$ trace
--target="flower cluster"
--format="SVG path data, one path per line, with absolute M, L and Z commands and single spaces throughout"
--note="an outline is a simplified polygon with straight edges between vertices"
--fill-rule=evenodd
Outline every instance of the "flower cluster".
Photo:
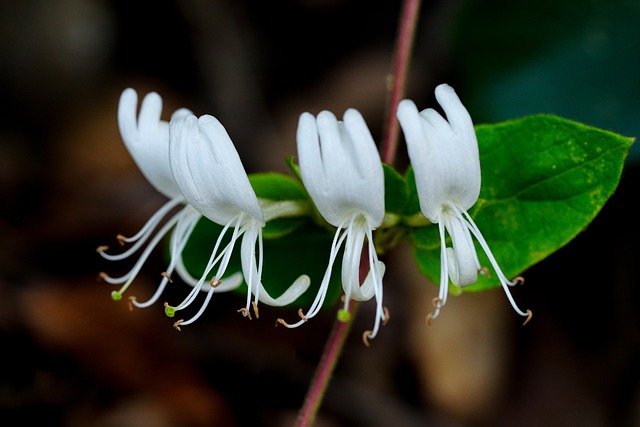
M 108 246 L 98 247 L 98 253 L 108 260 L 124 260 L 144 247 L 138 260 L 127 274 L 117 278 L 101 273 L 100 277 L 110 284 L 123 284 L 120 289 L 112 292 L 112 299 L 119 300 L 135 278 L 151 252 L 164 237 L 170 234 L 170 262 L 154 295 L 143 303 L 129 296 L 131 306 L 146 307 L 158 301 L 174 270 L 192 289 L 185 299 L 177 305 L 164 304 L 169 317 L 193 304 L 201 293 L 206 294 L 197 313 L 187 320 L 181 319 L 174 323 L 177 330 L 201 317 L 214 293 L 235 290 L 244 282 L 248 288 L 246 303 L 239 311 L 248 318 L 259 317 L 258 302 L 278 307 L 291 304 L 310 287 L 310 278 L 303 274 L 278 298 L 272 298 L 262 284 L 263 252 L 263 228 L 267 222 L 283 214 L 275 209 L 267 210 L 254 191 L 231 139 L 222 124 L 210 115 L 196 116 L 186 108 L 175 111 L 169 123 L 161 120 L 162 100 L 156 92 L 146 95 L 137 114 L 137 93 L 127 88 L 122 94 L 118 110 L 118 122 L 123 141 L 142 173 L 157 190 L 169 199 L 148 221 L 138 233 L 131 237 L 117 236 L 121 244 L 133 244 L 121 254 L 107 254 Z M 294 329 L 317 315 L 325 300 L 335 262 L 342 249 L 341 282 L 344 293 L 344 307 L 337 313 L 340 320 L 349 321 L 349 301 L 366 301 L 375 297 L 376 313 L 372 329 L 364 332 L 363 339 L 366 346 L 389 318 L 388 310 L 383 306 L 383 279 L 386 267 L 378 258 L 372 233 L 382 224 L 385 214 L 385 191 L 383 167 L 376 144 L 361 114 L 356 109 L 348 109 L 340 121 L 330 111 L 322 111 L 316 116 L 306 112 L 300 116 L 297 133 L 297 150 L 301 179 L 317 211 L 335 230 L 326 270 L 312 304 L 306 311 L 298 310 L 300 319 L 292 324 L 278 318 L 277 323 Z M 439 297 L 434 300 L 435 311 L 427 320 L 435 319 L 446 302 L 449 280 L 458 287 L 474 284 L 478 273 L 488 274 L 488 269 L 480 265 L 472 237 L 476 239 L 486 254 L 516 312 L 530 320 L 531 312 L 519 310 L 509 291 L 509 287 L 521 282 L 520 278 L 511 281 L 505 277 L 482 235 L 467 211 L 476 203 L 480 192 L 480 165 L 477 141 L 470 116 L 451 87 L 443 84 L 435 89 L 436 98 L 446 114 L 446 120 L 432 108 L 419 112 L 412 100 L 402 100 L 398 106 L 397 117 L 403 130 L 415 176 L 421 210 L 424 216 L 439 227 L 441 242 L 441 275 Z M 202 216 L 222 227 L 201 278 L 193 278 L 184 266 L 182 251 Z M 239 240 L 242 272 L 227 274 L 230 257 Z M 453 247 L 447 247 L 447 234 Z

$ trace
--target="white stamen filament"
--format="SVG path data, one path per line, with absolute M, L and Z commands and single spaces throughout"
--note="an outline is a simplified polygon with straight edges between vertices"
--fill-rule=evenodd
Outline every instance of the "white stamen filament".
M 183 310 L 191 304 L 195 299 L 211 270 L 219 263 L 218 270 L 214 277 L 223 277 L 227 267 L 235 245 L 236 240 L 246 231 L 246 226 L 241 229 L 240 225 L 245 214 L 242 213 L 228 222 L 219 235 L 205 270 L 200 279 L 186 298 L 178 305 L 174 307 L 175 311 Z M 208 290 L 205 300 L 196 314 L 191 318 L 180 323 L 181 327 L 192 323 L 200 317 L 206 308 L 215 289 L 212 285 Z M 218 250 L 225 235 L 233 223 L 235 223 L 230 241 L 218 255 Z
M 179 220 L 171 236 L 171 248 L 170 263 L 160 284 L 151 298 L 144 302 L 139 302 L 134 298 L 130 299 L 131 303 L 138 308 L 145 308 L 154 304 L 160 297 L 163 292 L 176 265 L 181 258 L 181 255 L 191 235 L 201 216 L 199 213 L 191 212 Z
M 191 209 L 187 206 L 174 215 L 171 219 L 166 222 L 163 226 L 154 236 L 145 249 L 132 269 L 123 276 L 116 278 L 111 277 L 105 274 L 101 276 L 107 283 L 116 284 L 124 283 L 120 290 L 116 291 L 120 294 L 124 293 L 133 281 L 148 258 L 157 245 L 178 221 Z

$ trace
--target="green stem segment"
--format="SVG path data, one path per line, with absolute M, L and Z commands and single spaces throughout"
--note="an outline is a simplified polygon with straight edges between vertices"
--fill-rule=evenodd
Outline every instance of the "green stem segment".
M 399 129 L 396 117 L 397 105 L 404 95 L 407 77 L 421 0 L 404 0 L 400 18 L 400 22 L 396 40 L 395 52 L 392 72 L 389 79 L 389 88 L 385 135 L 381 149 L 381 160 L 391 166 L 394 162 L 397 149 Z M 341 353 L 359 304 L 358 302 L 351 300 L 349 306 L 352 321 L 344 322 L 336 318 L 332 331 L 328 339 L 297 420 L 296 427 L 308 427 L 312 426 L 333 372 Z M 365 277 L 368 269 L 367 262 L 368 257 L 361 257 L 361 270 Z

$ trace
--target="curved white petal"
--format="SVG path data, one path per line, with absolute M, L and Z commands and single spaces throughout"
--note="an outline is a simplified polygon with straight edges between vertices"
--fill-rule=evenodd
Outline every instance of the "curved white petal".
M 169 165 L 169 127 L 167 122 L 160 119 L 162 111 L 162 99 L 155 91 L 146 95 L 142 102 L 138 118 L 136 118 L 137 103 L 138 99 L 136 91 L 130 87 L 123 91 L 119 101 L 118 114 L 118 124 L 124 143 L 135 162 L 147 180 L 161 193 L 169 198 L 180 196 L 180 192 L 173 178 Z M 184 114 L 187 109 L 181 109 L 179 114 Z
M 219 224 L 224 225 L 243 212 L 264 226 L 264 218 L 256 196 L 236 150 L 224 127 L 214 117 L 207 115 L 197 118 L 193 115 L 185 116 L 176 116 L 171 120 L 170 133 L 170 166 L 174 178 L 185 198 L 191 205 L 209 219 Z
M 453 284 L 463 287 L 474 284 L 477 280 L 477 276 L 479 267 L 478 263 L 476 250 L 472 240 L 470 231 L 466 224 L 462 218 L 453 217 L 445 211 L 443 216 L 443 220 L 445 227 L 451 238 L 453 248 L 447 248 L 449 276 Z
M 424 215 L 431 221 L 435 223 L 439 222 L 442 207 L 446 202 L 450 202 L 467 211 L 475 203 L 479 195 L 481 180 L 479 156 L 476 136 L 472 121 L 467 111 L 452 88 L 443 83 L 436 88 L 436 97 L 446 114 L 448 121 L 433 109 L 425 109 L 420 113 L 412 100 L 404 100 L 399 103 L 397 115 L 405 136 L 409 156 L 414 170 L 421 208 Z
M 370 228 L 374 229 L 381 224 L 384 213 L 384 176 L 381 162 L 375 142 L 360 113 L 354 109 L 348 109 L 344 116 L 344 122 L 338 121 L 330 111 L 322 111 L 315 119 L 310 113 L 304 113 L 300 116 L 297 134 L 297 146 L 300 170 L 304 184 L 322 216 L 331 224 L 337 226 L 358 212 L 364 214 Z

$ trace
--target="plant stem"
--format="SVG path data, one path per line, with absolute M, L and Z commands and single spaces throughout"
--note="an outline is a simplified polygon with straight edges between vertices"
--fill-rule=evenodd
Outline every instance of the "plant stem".
M 405 0 L 403 4 L 394 52 L 393 68 L 388 80 L 388 102 L 386 110 L 385 135 L 382 144 L 381 155 L 382 161 L 390 165 L 394 164 L 397 149 L 399 132 L 399 126 L 396 116 L 397 106 L 404 96 L 405 92 L 407 76 L 409 68 L 419 13 L 421 0 Z
M 390 165 L 394 164 L 398 141 L 399 128 L 396 118 L 397 105 L 404 95 L 408 70 L 421 0 L 404 0 L 399 23 L 392 72 L 390 76 L 386 123 L 386 130 L 382 145 L 381 154 L 382 161 Z M 336 318 L 330 335 L 325 345 L 322 356 L 318 365 L 296 423 L 296 427 L 310 427 L 313 423 L 344 345 L 359 306 L 358 301 L 350 300 L 349 305 L 349 310 L 351 314 L 351 322 L 341 322 Z M 368 269 L 365 261 L 369 258 L 362 256 L 360 265 L 361 277 L 366 277 Z
M 331 333 L 326 343 L 322 357 L 317 368 L 303 405 L 298 417 L 296 426 L 301 427 L 307 427 L 312 425 L 334 369 L 353 321 L 346 322 L 342 322 L 335 319 Z M 352 313 L 352 320 L 359 304 L 357 301 L 351 300 L 349 304 L 349 312 Z

